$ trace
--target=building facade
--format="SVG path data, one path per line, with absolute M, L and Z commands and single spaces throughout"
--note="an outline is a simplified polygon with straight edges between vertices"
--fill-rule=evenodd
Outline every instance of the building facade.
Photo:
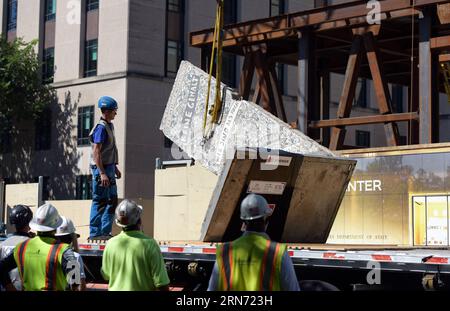
M 100 117 L 100 112 L 96 105 L 99 97 L 105 95 L 113 96 L 119 103 L 118 114 L 114 122 L 123 178 L 118 181 L 119 197 L 153 199 L 155 158 L 171 159 L 170 143 L 158 129 L 179 63 L 183 58 L 197 65 L 201 62 L 200 50 L 189 46 L 188 32 L 213 27 L 216 1 L 203 0 L 0 0 L 0 22 L 2 34 L 10 40 L 22 37 L 25 41 L 38 40 L 36 51 L 43 64 L 43 80 L 55 87 L 57 99 L 37 122 L 14 125 L 14 134 L 0 138 L 0 177 L 11 183 L 31 182 L 44 175 L 48 199 L 90 199 L 90 164 L 91 150 L 87 135 Z M 226 0 L 225 23 L 232 23 L 309 9 L 319 6 L 350 1 L 276 0 Z M 277 69 L 289 122 L 296 120 L 297 68 L 281 64 Z M 350 128 L 344 144 L 359 147 L 385 146 L 386 142 L 382 125 L 369 125 Z M 358 94 L 352 114 L 367 115 L 377 111 L 371 81 L 361 80 L 357 89 Z M 224 73 L 223 82 L 236 88 L 243 61 L 240 57 L 224 54 Z M 338 75 L 331 75 L 331 116 L 336 114 L 343 77 Z M 408 99 L 405 88 L 391 85 L 395 108 L 399 111 L 406 111 Z M 450 111 L 445 104 L 446 99 L 443 94 L 441 116 L 444 120 Z M 450 141 L 450 134 L 442 129 L 441 141 Z M 400 134 L 407 139 L 407 127 L 400 127 Z

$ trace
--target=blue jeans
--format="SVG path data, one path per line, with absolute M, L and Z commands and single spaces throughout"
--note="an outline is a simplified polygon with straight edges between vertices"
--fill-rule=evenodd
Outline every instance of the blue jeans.
M 115 165 L 109 165 L 105 167 L 105 172 L 110 181 L 110 187 L 105 187 L 101 186 L 100 171 L 96 166 L 92 166 L 92 177 L 93 197 L 90 216 L 90 237 L 103 236 L 111 234 L 113 218 L 118 199 L 117 198 L 117 188 L 115 176 Z

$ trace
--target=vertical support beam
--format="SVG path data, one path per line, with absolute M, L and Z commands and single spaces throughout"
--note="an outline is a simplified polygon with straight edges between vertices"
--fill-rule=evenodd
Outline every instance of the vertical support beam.
M 388 114 L 392 113 L 392 105 L 388 85 L 382 71 L 380 58 L 380 54 L 377 48 L 375 40 L 372 32 L 368 32 L 363 35 L 365 48 L 368 61 L 374 84 L 375 92 L 379 108 L 380 114 Z M 387 146 L 399 146 L 399 133 L 397 124 L 394 122 L 389 122 L 384 125 L 386 134 Z
M 253 56 L 251 52 L 245 54 L 243 66 L 242 71 L 240 76 L 239 93 L 245 101 L 249 99 L 251 87 L 255 69 L 255 64 Z
M 0 182 L 0 221 L 3 221 L 6 225 L 5 210 L 5 183 L 2 179 Z
M 438 113 L 438 105 L 435 104 L 437 101 L 435 90 L 437 86 L 436 79 L 436 75 L 433 75 L 433 65 L 435 65 L 434 59 L 430 46 L 430 40 L 432 33 L 433 10 L 429 8 L 423 11 L 423 16 L 419 21 L 419 97 L 419 109 L 420 113 L 419 118 L 419 144 L 430 144 L 439 140 L 438 133 L 439 124 Z
M 313 57 L 310 52 L 311 46 L 311 38 L 312 36 L 310 30 L 307 29 L 299 32 L 298 43 L 298 83 L 297 106 L 297 129 L 306 134 L 308 133 L 308 105 L 312 94 L 310 90 L 313 82 L 311 75 L 311 69 Z
M 255 68 L 258 79 L 259 91 L 261 98 L 262 103 L 262 107 L 269 112 L 276 115 L 277 111 L 274 102 L 274 98 L 273 93 L 271 89 L 269 71 L 267 63 L 267 59 L 261 50 L 255 51 Z
M 320 82 L 320 116 L 321 120 L 326 120 L 330 119 L 330 73 L 328 69 L 327 63 L 325 59 L 322 59 L 320 65 L 321 69 Z M 321 128 L 321 141 L 324 146 L 329 146 L 330 140 L 330 128 Z
M 419 91 L 419 74 L 418 61 L 417 57 L 413 57 L 412 76 L 412 86 L 408 87 L 409 107 L 410 107 L 409 112 L 415 112 L 419 111 L 419 96 L 420 98 Z M 419 144 L 419 124 L 418 120 L 412 120 L 408 122 L 408 140 L 409 144 Z
M 339 104 L 337 114 L 337 118 L 345 118 L 349 117 L 355 93 L 362 56 L 361 50 L 362 44 L 362 37 L 359 35 L 355 35 L 352 43 L 352 47 L 347 65 L 342 93 Z M 345 137 L 346 127 L 333 127 L 331 131 L 330 148 L 332 150 L 342 149 Z
M 261 99 L 260 84 L 258 83 L 256 83 L 255 90 L 253 95 L 252 102 L 258 105 L 259 105 L 260 99 Z
M 310 50 L 311 60 L 309 68 L 310 74 L 310 81 L 308 103 L 308 124 L 312 121 L 320 120 L 321 118 L 320 94 L 321 90 L 320 89 L 321 77 L 320 77 L 318 60 L 315 56 L 314 52 L 315 42 L 315 37 L 313 36 L 310 41 Z M 321 137 L 321 130 L 316 128 L 308 128 L 308 136 L 316 141 L 320 141 Z
M 285 111 L 283 102 L 282 93 L 280 89 L 277 74 L 275 68 L 275 63 L 271 62 L 269 66 L 269 72 L 271 88 L 273 92 L 277 114 L 282 121 L 287 122 L 287 119 Z

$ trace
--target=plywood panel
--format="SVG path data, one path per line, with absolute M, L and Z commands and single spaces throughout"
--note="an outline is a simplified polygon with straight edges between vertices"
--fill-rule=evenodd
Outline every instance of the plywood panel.
M 154 238 L 160 241 L 175 240 L 189 240 L 189 235 L 186 230 L 189 226 L 188 203 L 187 205 L 188 200 L 187 196 L 174 196 L 176 197 L 157 196 L 155 199 L 155 223 L 154 230 L 155 228 Z
M 155 170 L 155 196 L 183 195 L 187 195 L 188 191 L 187 176 L 187 170 L 186 166 L 181 168 L 174 168 L 163 170 Z
M 18 204 L 22 204 L 30 206 L 34 211 L 37 207 L 38 203 L 39 184 L 35 183 L 30 184 L 22 184 L 6 185 L 5 194 L 5 199 L 6 215 L 5 219 L 7 224 L 7 228 L 8 232 L 14 232 L 14 227 L 9 225 L 9 214 L 13 206 Z
M 154 226 L 154 235 L 157 240 L 199 240 L 203 220 L 215 186 L 217 182 L 218 177 L 212 173 L 200 166 L 195 166 L 176 168 L 169 168 L 155 171 L 155 185 Z
M 76 228 L 77 233 L 80 234 L 79 242 L 84 243 L 89 236 L 89 223 L 90 209 L 92 201 L 90 200 L 77 200 L 73 201 L 70 200 L 66 201 L 46 201 L 53 205 L 58 211 L 61 216 L 64 216 L 72 220 Z

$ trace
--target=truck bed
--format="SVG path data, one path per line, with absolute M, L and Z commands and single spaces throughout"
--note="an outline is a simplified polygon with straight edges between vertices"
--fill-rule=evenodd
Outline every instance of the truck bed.
M 450 248 L 430 248 L 410 247 L 391 245 L 345 245 L 323 244 L 299 244 L 293 243 L 288 245 L 288 251 L 293 263 L 298 278 L 301 284 L 316 284 L 316 280 L 331 284 L 341 290 L 420 290 L 424 287 L 436 289 L 450 289 Z M 160 246 L 173 286 L 186 290 L 206 290 L 215 259 L 216 243 L 207 243 L 195 241 L 161 241 Z M 105 244 L 96 243 L 80 244 L 80 251 L 90 275 L 90 282 L 98 283 L 104 282 L 100 274 L 101 260 Z M 381 283 L 369 284 L 368 277 L 379 274 Z

